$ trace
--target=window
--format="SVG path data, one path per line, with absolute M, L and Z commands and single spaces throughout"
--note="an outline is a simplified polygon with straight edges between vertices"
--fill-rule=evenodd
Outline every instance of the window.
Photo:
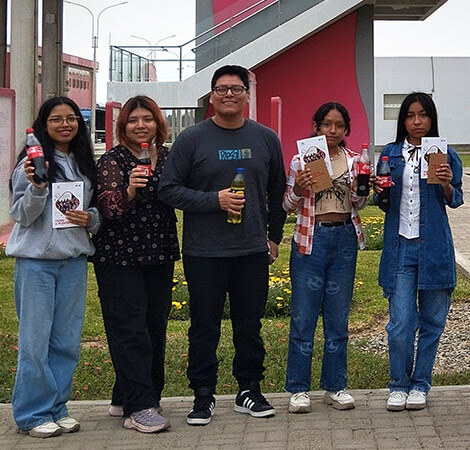
M 398 118 L 400 108 L 401 104 L 405 98 L 409 94 L 383 94 L 383 108 L 384 106 L 383 116 L 384 120 L 397 120 Z M 428 94 L 431 96 L 432 98 L 432 94 Z
M 397 120 L 401 103 L 408 94 L 384 94 L 383 99 L 383 103 L 384 109 L 383 116 L 384 120 Z

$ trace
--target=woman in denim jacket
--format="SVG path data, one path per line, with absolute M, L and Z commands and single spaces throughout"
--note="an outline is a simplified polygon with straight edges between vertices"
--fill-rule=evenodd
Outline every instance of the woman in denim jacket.
M 453 242 L 446 212 L 446 205 L 454 209 L 463 203 L 463 195 L 461 186 L 462 170 L 461 162 L 456 152 L 448 147 L 446 164 L 442 164 L 436 172 L 441 184 L 427 184 L 427 180 L 420 177 L 421 151 L 421 137 L 439 137 L 436 106 L 430 96 L 424 93 L 412 93 L 405 98 L 401 106 L 398 119 L 396 140 L 383 149 L 377 168 L 378 174 L 382 161 L 382 156 L 388 156 L 393 184 L 390 193 L 390 208 L 386 211 L 384 231 L 384 243 L 379 272 L 379 283 L 389 301 L 389 322 L 386 328 L 388 336 L 391 381 L 389 385 L 390 393 L 387 403 L 387 410 L 420 409 L 426 407 L 426 398 L 431 386 L 431 375 L 440 337 L 444 329 L 452 292 L 456 283 L 456 275 Z M 374 185 L 376 202 L 382 189 L 378 178 Z M 417 334 L 417 346 L 415 358 L 415 341 Z

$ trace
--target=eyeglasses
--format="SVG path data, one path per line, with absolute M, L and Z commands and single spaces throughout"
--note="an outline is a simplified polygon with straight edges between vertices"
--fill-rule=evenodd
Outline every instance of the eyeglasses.
M 61 125 L 64 121 L 68 124 L 74 124 L 79 121 L 79 117 L 74 115 L 69 115 L 71 116 L 64 117 L 56 116 L 50 117 L 50 118 L 46 120 L 55 125 Z
M 326 121 L 322 121 L 320 125 L 325 128 L 328 129 L 332 128 L 333 124 L 338 130 L 344 130 L 346 126 L 345 125 L 344 123 L 335 123 Z
M 244 86 L 239 85 L 229 86 L 222 85 L 214 87 L 213 91 L 218 95 L 222 96 L 227 94 L 229 90 L 231 91 L 233 95 L 241 95 L 243 92 L 249 90 Z

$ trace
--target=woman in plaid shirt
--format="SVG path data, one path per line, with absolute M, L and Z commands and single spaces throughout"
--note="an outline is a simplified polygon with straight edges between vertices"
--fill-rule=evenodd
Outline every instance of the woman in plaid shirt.
M 319 314 L 322 312 L 325 342 L 320 385 L 325 391 L 324 401 L 337 409 L 354 409 L 354 398 L 345 391 L 347 380 L 347 360 L 348 320 L 356 267 L 357 247 L 364 248 L 365 241 L 358 211 L 366 205 L 367 197 L 356 195 L 358 153 L 346 148 L 344 138 L 350 134 L 350 118 L 346 109 L 339 103 L 329 102 L 319 107 L 313 118 L 313 128 L 316 135 L 325 135 L 332 167 L 332 187 L 315 193 L 311 188 L 316 183 L 309 169 L 302 170 L 299 154 L 292 158 L 282 206 L 288 213 L 298 212 L 291 252 L 290 269 L 292 286 L 290 335 L 286 384 L 286 390 L 290 392 L 289 411 L 293 413 L 310 412 L 310 403 L 308 392 L 310 388 L 313 339 Z

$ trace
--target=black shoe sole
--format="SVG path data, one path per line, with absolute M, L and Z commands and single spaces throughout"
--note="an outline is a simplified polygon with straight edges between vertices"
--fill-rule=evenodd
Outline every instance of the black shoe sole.
M 253 411 L 248 408 L 241 406 L 235 404 L 234 411 L 239 413 L 248 414 L 252 416 L 253 417 L 258 418 L 269 417 L 275 415 L 275 409 L 273 408 L 263 411 L 259 411 L 257 412 Z

